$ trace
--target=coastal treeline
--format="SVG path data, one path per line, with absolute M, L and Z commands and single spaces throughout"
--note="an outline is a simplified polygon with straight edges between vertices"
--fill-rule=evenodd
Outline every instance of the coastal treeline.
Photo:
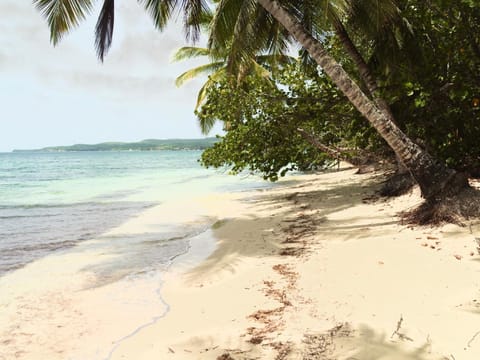
M 203 153 L 202 162 L 205 166 L 228 166 L 235 172 L 247 169 L 264 174 L 265 178 L 275 180 L 289 170 L 317 169 L 340 159 L 359 165 L 374 162 L 391 162 L 397 169 L 396 178 L 406 178 L 419 185 L 426 203 L 411 216 L 419 221 L 453 221 L 459 216 L 479 215 L 478 194 L 468 187 L 468 176 L 480 176 L 480 3 L 475 0 L 276 0 L 233 0 L 205 1 L 146 0 L 141 2 L 160 31 L 177 11 L 182 12 L 187 39 L 194 42 L 203 30 L 208 36 L 207 48 L 187 47 L 179 50 L 178 59 L 205 55 L 207 63 L 180 76 L 178 84 L 202 72 L 210 75 L 199 94 L 196 112 L 203 131 L 207 133 L 215 122 L 222 122 L 225 133 L 215 145 Z M 91 10 L 93 0 L 33 0 L 47 19 L 54 45 Z M 114 0 L 104 0 L 97 24 L 95 45 L 99 57 L 102 61 L 111 44 L 114 25 Z M 391 193 L 398 193 L 393 184 Z
M 219 140 L 211 136 L 210 138 L 198 139 L 147 139 L 137 142 L 107 142 L 95 144 L 78 144 L 67 146 L 54 146 L 31 150 L 14 150 L 14 152 L 27 152 L 31 151 L 44 152 L 69 152 L 73 151 L 77 152 L 84 151 L 146 151 L 169 150 L 204 150 L 212 146 Z

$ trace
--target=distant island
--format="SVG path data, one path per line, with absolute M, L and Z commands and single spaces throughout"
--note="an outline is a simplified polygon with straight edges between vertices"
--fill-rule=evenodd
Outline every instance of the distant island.
M 81 151 L 143 151 L 166 150 L 203 150 L 212 146 L 219 139 L 212 137 L 208 138 L 198 139 L 148 139 L 137 142 L 107 142 L 96 144 L 77 144 L 69 146 L 55 146 L 38 149 L 24 150 L 13 150 L 13 152 L 58 152 Z

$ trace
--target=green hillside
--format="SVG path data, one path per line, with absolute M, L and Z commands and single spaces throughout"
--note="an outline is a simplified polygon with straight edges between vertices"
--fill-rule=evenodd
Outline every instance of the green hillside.
M 46 147 L 41 149 L 29 150 L 14 150 L 14 152 L 23 151 L 63 152 L 72 151 L 141 151 L 164 150 L 202 150 L 210 147 L 218 140 L 215 138 L 206 138 L 202 139 L 166 139 L 162 140 L 156 139 L 148 139 L 138 142 L 133 142 L 129 143 L 125 142 L 107 142 L 96 144 L 77 144 L 69 146 L 60 146 Z

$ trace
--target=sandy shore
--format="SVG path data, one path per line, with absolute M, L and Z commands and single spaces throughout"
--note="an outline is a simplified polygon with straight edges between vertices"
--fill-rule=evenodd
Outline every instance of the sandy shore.
M 127 283 L 117 282 L 88 290 L 79 286 L 86 279 L 77 279 L 81 255 L 72 256 L 66 269 L 47 295 L 38 280 L 27 282 L 29 289 L 18 300 L 30 304 L 43 295 L 45 318 L 41 321 L 34 321 L 35 311 L 25 306 L 21 315 L 25 321 L 32 317 L 31 329 L 22 328 L 23 333 L 43 332 L 42 339 L 28 342 L 11 323 L 8 332 L 17 331 L 18 337 L 8 337 L 6 320 L 14 318 L 19 307 L 1 303 L 0 330 L 0 359 L 77 359 L 82 354 L 90 354 L 89 359 L 330 359 L 348 360 L 397 359 L 421 359 L 478 360 L 480 356 L 480 261 L 473 236 L 480 236 L 480 225 L 473 223 L 464 228 L 450 225 L 434 229 L 401 225 L 397 213 L 417 205 L 420 200 L 417 190 L 398 199 L 386 201 L 377 199 L 374 192 L 382 178 L 379 174 L 355 175 L 352 168 L 338 172 L 291 177 L 274 189 L 246 193 L 215 200 L 205 199 L 197 204 L 201 212 L 222 220 L 211 230 L 216 242 L 209 236 L 200 236 L 192 241 L 190 251 L 175 260 L 167 275 L 161 278 Z M 142 293 L 151 293 L 161 280 L 161 300 L 138 307 L 133 314 L 127 304 L 140 301 Z M 161 215 L 157 209 L 119 231 L 151 226 Z M 158 318 L 151 322 L 140 309 L 158 308 Z M 63 311 L 52 309 L 48 301 L 64 304 Z M 53 266 L 52 260 L 32 266 Z M 8 279 L 0 283 L 1 289 L 8 289 Z M 78 337 L 78 328 L 84 333 L 82 342 Z
M 374 199 L 373 193 L 381 179 L 371 175 L 354 175 L 354 169 L 339 172 L 293 178 L 285 187 L 250 196 L 243 212 L 214 231 L 219 244 L 214 253 L 200 265 L 186 271 L 181 267 L 170 273 L 164 288 L 164 300 L 172 306 L 168 315 L 156 324 L 143 330 L 120 345 L 113 354 L 112 359 L 361 359 L 480 359 L 480 263 L 473 239 L 478 226 L 462 228 L 450 225 L 439 228 L 413 228 L 400 224 L 396 214 L 419 203 L 419 194 L 415 192 L 398 199 L 387 201 Z

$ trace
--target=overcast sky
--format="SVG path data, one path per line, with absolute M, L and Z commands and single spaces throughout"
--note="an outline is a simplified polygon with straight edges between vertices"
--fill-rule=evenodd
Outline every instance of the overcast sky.
M 191 138 L 202 137 L 193 112 L 197 93 L 205 79 L 194 80 L 179 88 L 174 85 L 174 78 L 199 62 L 170 63 L 171 55 L 177 48 L 186 45 L 180 26 L 173 23 L 163 34 L 155 30 L 151 20 L 136 0 L 117 2 L 117 7 L 113 45 L 103 64 L 98 61 L 94 53 L 93 36 L 98 7 L 87 20 L 65 37 L 55 49 L 49 42 L 49 31 L 45 21 L 29 0 L 0 0 L 0 11 L 2 18 L 0 25 L 0 152 L 57 145 L 68 145 L 76 143 L 94 143 L 106 141 L 136 141 L 148 138 Z

